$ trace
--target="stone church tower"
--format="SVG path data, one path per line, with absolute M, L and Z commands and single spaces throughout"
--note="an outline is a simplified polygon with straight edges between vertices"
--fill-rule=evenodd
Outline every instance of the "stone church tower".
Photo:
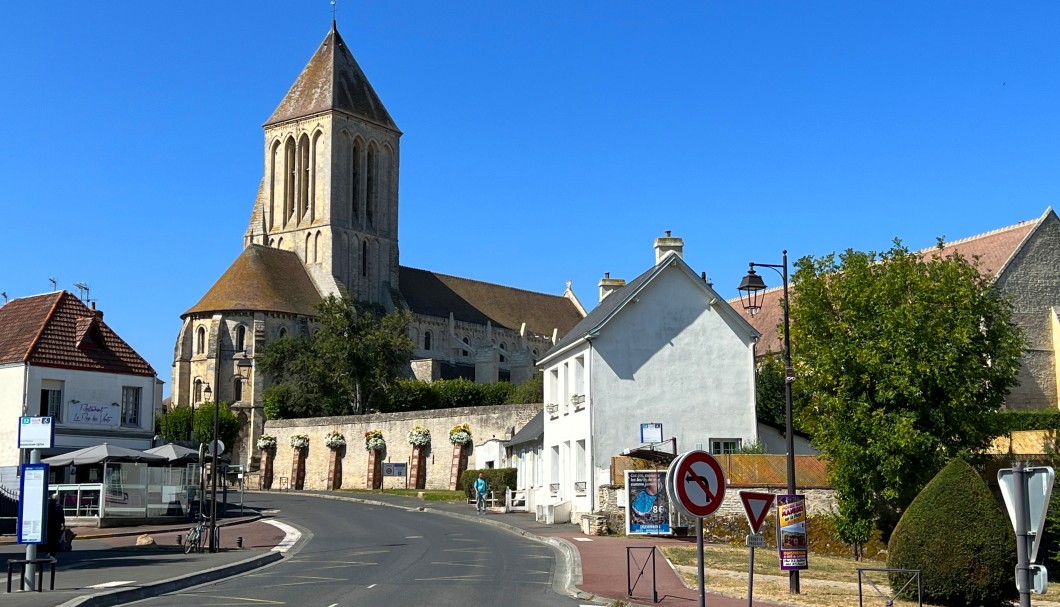
M 401 134 L 333 24 L 329 32 L 264 126 L 263 175 L 243 240 L 244 250 L 200 300 L 182 315 L 182 326 L 175 345 L 171 401 L 174 406 L 197 406 L 210 400 L 228 403 L 244 424 L 238 444 L 233 446 L 233 461 L 256 467 L 256 442 L 264 428 L 263 392 L 268 382 L 255 360 L 274 339 L 310 332 L 318 304 L 326 295 L 347 296 L 381 310 L 405 309 L 413 313 L 408 333 L 415 345 L 408 373 L 427 380 L 463 377 L 481 382 L 522 381 L 534 374 L 536 360 L 586 314 L 569 286 L 562 296 L 538 293 L 398 265 L 398 217 L 399 145 Z
M 398 289 L 398 201 L 399 141 L 401 134 L 332 22 L 333 27 L 264 126 L 264 174 L 245 238 L 245 245 L 260 244 L 297 253 L 321 295 L 347 293 L 357 300 L 386 306 L 389 289 Z

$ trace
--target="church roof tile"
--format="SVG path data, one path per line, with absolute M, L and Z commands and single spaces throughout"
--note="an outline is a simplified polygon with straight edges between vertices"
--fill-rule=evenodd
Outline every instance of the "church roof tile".
M 322 299 L 297 255 L 292 252 L 260 245 L 249 245 L 201 299 L 181 317 L 192 314 L 228 310 L 254 310 L 298 314 L 312 316 L 317 314 L 316 305 Z
M 573 301 L 563 296 L 551 295 L 401 266 L 399 278 L 401 293 L 412 312 L 446 319 L 451 312 L 456 320 L 485 325 L 488 320 L 494 326 L 518 331 L 524 321 L 529 332 L 549 337 L 556 328 L 561 337 L 582 319 L 582 315 Z
M 354 115 L 396 131 L 397 127 L 337 30 L 334 25 L 302 71 L 284 98 L 265 124 L 266 126 L 331 110 L 337 110 Z

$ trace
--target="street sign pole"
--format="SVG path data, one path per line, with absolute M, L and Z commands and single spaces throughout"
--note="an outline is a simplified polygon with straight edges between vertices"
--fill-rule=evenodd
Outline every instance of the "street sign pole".
M 705 607 L 705 579 L 704 556 L 704 540 L 703 517 L 696 517 L 698 564 L 697 562 L 698 580 L 698 607 Z
M 26 545 L 26 560 L 30 562 L 25 566 L 24 582 L 29 590 L 38 590 L 35 586 L 36 569 L 37 565 L 33 562 L 38 557 L 38 544 L 31 543 Z M 35 448 L 30 451 L 30 464 L 39 464 L 41 459 L 40 454 L 40 449 Z M 47 529 L 47 520 L 45 517 L 45 523 L 44 528 L 45 534 Z M 25 499 L 25 495 L 20 495 L 20 499 Z M 45 499 L 48 499 L 46 494 Z
M 1030 593 L 1029 558 L 1027 524 L 1025 474 L 1023 462 L 1014 462 L 1012 467 L 1013 475 L 1013 495 L 1015 506 L 1015 531 L 1017 543 L 1017 559 L 1016 578 L 1020 607 L 1031 607 Z

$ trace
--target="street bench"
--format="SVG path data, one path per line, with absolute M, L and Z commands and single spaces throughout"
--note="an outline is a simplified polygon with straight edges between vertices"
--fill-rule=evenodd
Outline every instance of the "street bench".
M 55 575 L 55 571 L 57 560 L 53 557 L 46 558 L 24 559 L 9 559 L 7 566 L 7 593 L 11 592 L 13 570 L 17 566 L 19 570 L 20 590 L 25 590 L 25 567 L 28 565 L 37 565 L 37 573 L 38 579 L 36 588 L 38 592 L 42 591 L 43 585 L 43 581 L 44 565 L 50 565 L 50 586 L 49 590 L 54 590 Z

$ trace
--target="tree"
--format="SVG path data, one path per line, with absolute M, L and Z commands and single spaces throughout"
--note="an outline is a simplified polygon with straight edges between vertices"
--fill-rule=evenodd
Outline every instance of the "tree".
M 188 442 L 193 434 L 192 430 L 193 426 L 196 442 L 208 443 L 213 437 L 213 426 L 214 404 L 210 402 L 200 404 L 193 412 L 192 407 L 184 406 L 175 407 L 157 417 L 157 433 L 166 441 L 178 443 Z M 227 450 L 231 450 L 238 438 L 240 422 L 228 405 L 222 404 L 218 409 L 218 419 L 219 435 Z
M 799 412 L 800 422 L 827 460 L 843 523 L 854 539 L 876 525 L 887 538 L 903 509 L 950 458 L 986 447 L 994 436 L 995 416 L 1016 377 L 1024 343 L 1018 328 L 1012 322 L 1012 304 L 978 268 L 978 260 L 952 255 L 910 253 L 897 239 L 891 249 L 881 254 L 847 251 L 837 259 L 834 254 L 815 259 L 808 257 L 798 260 L 791 305 L 793 357 L 796 373 L 809 400 Z
M 264 394 L 267 417 L 282 418 L 358 414 L 385 407 L 387 389 L 399 376 L 414 346 L 407 334 L 410 313 L 403 311 L 395 311 L 380 317 L 371 310 L 361 309 L 349 299 L 329 296 L 318 305 L 319 314 L 313 334 L 280 338 L 267 347 L 261 359 L 262 369 L 275 380 Z

